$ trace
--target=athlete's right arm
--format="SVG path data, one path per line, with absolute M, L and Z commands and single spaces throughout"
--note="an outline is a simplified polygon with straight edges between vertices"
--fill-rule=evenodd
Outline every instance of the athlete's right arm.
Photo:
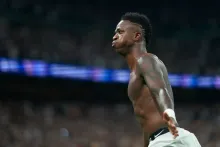
M 173 101 L 170 94 L 169 94 L 166 83 L 167 82 L 163 75 L 164 74 L 158 62 L 154 57 L 150 56 L 142 56 L 138 61 L 139 68 L 141 73 L 141 75 L 144 79 L 146 84 L 150 90 L 154 100 L 157 105 L 159 111 L 161 115 L 162 115 L 165 110 L 168 109 L 173 109 L 174 107 Z
M 173 109 L 174 107 L 172 96 L 169 93 L 167 87 L 167 82 L 163 75 L 164 74 L 157 59 L 151 56 L 142 56 L 138 61 L 139 68 L 141 73 L 141 75 L 144 79 L 146 84 L 150 90 L 154 100 L 157 106 L 160 113 L 164 120 L 167 124 L 170 131 L 175 137 L 178 136 L 178 131 L 176 127 L 177 124 L 174 111 Z

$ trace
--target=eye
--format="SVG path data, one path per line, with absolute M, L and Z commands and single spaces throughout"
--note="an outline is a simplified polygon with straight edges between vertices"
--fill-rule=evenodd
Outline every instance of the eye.
M 119 29 L 117 29 L 115 32 L 115 34 L 122 34 L 126 31 Z
M 119 35 L 120 34 L 123 34 L 125 32 L 122 30 L 118 30 Z

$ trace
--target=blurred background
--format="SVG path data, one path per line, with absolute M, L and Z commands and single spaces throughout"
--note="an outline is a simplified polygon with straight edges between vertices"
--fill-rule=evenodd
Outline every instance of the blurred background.
M 216 0 L 202 1 L 195 0 L 191 1 L 187 0 L 153 1 L 118 1 L 98 0 L 94 1 L 46 0 L 31 1 L 27 0 L 0 0 L 0 79 L 1 83 L 0 118 L 0 147 L 123 147 L 143 147 L 143 142 L 141 130 L 134 117 L 132 107 L 127 96 L 127 84 L 129 77 L 129 72 L 125 61 L 111 49 L 111 41 L 115 27 L 123 14 L 128 11 L 136 11 L 146 14 L 151 20 L 153 27 L 153 37 L 148 51 L 155 54 L 164 61 L 170 73 L 169 77 L 174 90 L 176 113 L 180 126 L 191 131 L 196 134 L 202 146 L 207 147 L 220 147 L 220 65 L 220 12 L 219 8 L 220 2 Z

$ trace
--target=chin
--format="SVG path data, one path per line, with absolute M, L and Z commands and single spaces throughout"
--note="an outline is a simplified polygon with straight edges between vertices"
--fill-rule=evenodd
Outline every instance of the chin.
M 121 51 L 119 50 L 123 50 L 123 48 L 116 46 L 112 47 L 114 48 L 116 52 Z
M 116 53 L 117 53 L 121 55 L 125 53 L 126 51 L 126 47 L 124 45 L 120 44 L 115 44 L 111 46 L 115 49 Z
M 119 55 L 125 56 L 127 54 L 125 50 L 123 49 L 125 48 L 119 48 L 115 49 L 116 53 L 121 54 Z
M 111 46 L 117 50 L 121 48 L 124 48 L 124 44 L 120 42 L 115 42 L 112 44 L 113 45 Z
M 115 51 L 118 53 L 122 52 L 121 51 L 121 49 L 119 48 L 115 48 Z

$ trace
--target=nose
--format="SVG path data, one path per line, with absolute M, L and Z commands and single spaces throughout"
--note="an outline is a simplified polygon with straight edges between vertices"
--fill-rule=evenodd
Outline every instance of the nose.
M 113 41 L 117 40 L 118 36 L 116 33 L 113 37 Z

